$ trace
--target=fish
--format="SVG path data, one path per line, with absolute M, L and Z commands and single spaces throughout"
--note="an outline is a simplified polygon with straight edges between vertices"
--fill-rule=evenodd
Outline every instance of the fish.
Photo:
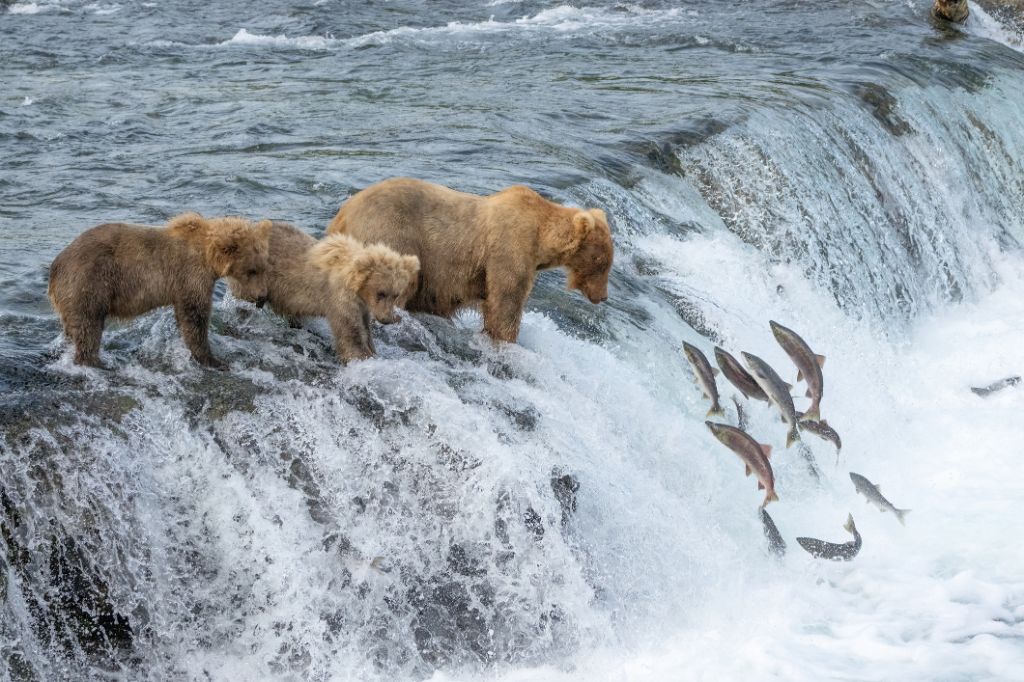
M 774 554 L 778 556 L 784 556 L 786 551 L 786 544 L 772 519 L 764 508 L 760 507 L 759 512 L 762 523 L 765 536 L 768 542 L 769 550 Z
M 705 355 L 697 348 L 689 343 L 683 342 L 684 353 L 692 368 L 698 385 L 704 393 L 705 397 L 711 400 L 712 404 L 706 416 L 724 416 L 725 413 L 719 402 L 719 395 L 715 378 L 717 371 L 713 369 Z
M 823 376 L 821 370 L 825 362 L 825 356 L 814 353 L 802 337 L 792 330 L 785 327 L 774 321 L 770 321 L 770 326 L 778 343 L 792 360 L 798 369 L 797 382 L 804 380 L 807 385 L 806 397 L 811 398 L 812 403 L 799 420 L 803 421 L 820 421 L 820 403 L 823 396 Z
M 757 443 L 753 438 L 743 431 L 727 424 L 722 424 L 706 421 L 705 423 L 717 439 L 736 454 L 746 464 L 746 475 L 755 474 L 758 479 L 758 490 L 764 489 L 766 493 L 761 509 L 770 502 L 779 500 L 774 488 L 774 475 L 769 460 L 772 450 L 771 446 Z
M 742 352 L 751 374 L 761 388 L 768 397 L 770 402 L 778 408 L 784 421 L 789 427 L 786 444 L 787 448 L 800 439 L 798 429 L 798 421 L 793 401 L 789 391 L 791 386 L 782 380 L 776 372 L 762 359 L 750 353 Z
M 971 387 L 972 392 L 981 397 L 986 397 L 994 393 L 1002 390 L 1006 388 L 1015 386 L 1021 383 L 1021 376 L 1010 376 L 984 387 Z
M 842 442 L 838 433 L 830 426 L 826 420 L 815 421 L 805 420 L 801 420 L 800 423 L 801 430 L 808 431 L 822 439 L 831 442 L 837 449 L 837 455 L 842 447 Z M 801 413 L 797 413 L 798 419 Z
M 716 346 L 713 351 L 718 365 L 726 379 L 734 386 L 747 398 L 769 402 L 768 397 L 754 379 L 733 356 L 723 349 Z
M 742 430 L 746 430 L 748 420 L 745 412 L 738 399 L 734 396 L 732 400 L 737 412 L 737 427 Z
M 809 553 L 817 558 L 848 561 L 854 558 L 860 551 L 862 544 L 862 538 L 855 525 L 851 513 L 842 528 L 853 535 L 854 540 L 844 543 L 832 543 L 813 538 L 803 537 L 798 537 L 797 542 Z
M 881 494 L 879 485 L 875 485 L 865 477 L 857 473 L 851 472 L 850 477 L 855 487 L 856 491 L 862 494 L 870 504 L 872 504 L 879 508 L 882 512 L 890 511 L 894 513 L 900 523 L 905 525 L 904 518 L 912 510 L 906 509 L 898 509 L 888 500 Z

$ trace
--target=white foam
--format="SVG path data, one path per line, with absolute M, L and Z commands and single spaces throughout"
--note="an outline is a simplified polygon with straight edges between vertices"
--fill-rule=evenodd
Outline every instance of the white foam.
M 968 33 L 993 40 L 1019 51 L 1024 51 L 1024 35 L 1019 31 L 1006 26 L 997 19 L 989 14 L 976 3 L 971 3 L 970 8 L 971 14 L 964 26 L 964 30 Z
M 559 6 L 543 10 L 532 16 L 524 16 L 509 22 L 498 22 L 492 18 L 481 22 L 450 22 L 444 26 L 426 27 L 402 27 L 370 33 L 350 39 L 346 42 L 353 46 L 372 44 L 386 44 L 394 40 L 411 39 L 428 39 L 440 36 L 490 34 L 521 30 L 546 30 L 566 33 L 580 31 L 600 32 L 605 30 L 647 24 L 679 16 L 679 10 L 650 10 L 630 5 L 622 7 L 617 11 L 611 11 L 601 8 L 579 8 L 567 5 Z
M 306 36 L 290 37 L 283 35 L 263 35 L 250 32 L 243 27 L 230 39 L 218 44 L 222 46 L 243 45 L 264 45 L 315 50 L 322 50 L 327 49 L 336 42 L 332 38 L 321 36 Z
M 34 2 L 30 2 L 28 3 L 15 3 L 8 8 L 8 12 L 11 14 L 19 14 L 28 15 L 35 14 L 46 11 L 51 6 L 47 5 L 41 5 Z

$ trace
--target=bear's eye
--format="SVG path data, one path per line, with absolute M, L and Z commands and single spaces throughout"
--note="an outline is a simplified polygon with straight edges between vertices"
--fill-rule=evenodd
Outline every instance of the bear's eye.
M 387 298 L 387 294 L 384 292 L 378 292 L 377 296 L 377 300 L 382 302 L 383 301 Z
M 249 277 L 255 277 L 259 275 L 260 271 L 257 269 L 249 269 L 247 273 L 248 278 Z

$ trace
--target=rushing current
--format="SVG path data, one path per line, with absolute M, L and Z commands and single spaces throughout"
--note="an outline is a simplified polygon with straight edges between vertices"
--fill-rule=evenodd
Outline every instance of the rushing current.
M 926 0 L 633 2 L 476 0 L 439 2 L 38 0 L 0 3 L 0 678 L 7 680 L 732 680 L 1024 680 L 1023 386 L 980 397 L 968 389 L 1024 372 L 1024 54 L 1015 28 L 977 5 L 963 28 L 934 22 Z M 341 366 L 322 320 L 299 329 L 218 289 L 210 337 L 228 372 L 204 370 L 191 361 L 167 309 L 106 329 L 102 371 L 76 368 L 45 293 L 50 260 L 80 231 L 106 220 L 158 224 L 185 210 L 288 220 L 319 237 L 344 199 L 371 183 L 401 174 L 484 194 L 521 182 L 565 204 L 605 208 L 617 249 L 608 302 L 596 307 L 566 288 L 562 272 L 541 273 L 516 345 L 493 346 L 472 311 L 449 321 L 418 314 L 376 331 L 378 358 Z M 805 447 L 785 448 L 786 428 L 767 405 L 741 401 L 751 435 L 772 446 L 778 501 L 768 507 L 789 549 L 782 559 L 769 553 L 757 511 L 763 493 L 703 424 L 708 407 L 681 352 L 681 343 L 757 353 L 791 382 L 797 372 L 771 335 L 770 318 L 797 330 L 826 360 L 822 414 L 843 438 L 842 452 L 804 432 Z M 815 560 L 794 541 L 799 535 L 846 543 L 846 514 L 855 517 L 864 547 L 848 564 Z M 897 507 L 911 509 L 904 527 L 854 492 L 850 471 L 869 477 Z M 719 377 L 728 422 L 736 424 L 735 392 Z

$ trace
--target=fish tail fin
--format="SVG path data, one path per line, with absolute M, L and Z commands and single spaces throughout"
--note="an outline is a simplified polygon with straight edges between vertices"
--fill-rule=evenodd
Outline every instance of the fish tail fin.
M 769 503 L 775 501 L 779 501 L 779 497 L 777 495 L 774 490 L 770 490 L 766 496 L 761 506 L 762 510 Z
M 723 408 L 716 402 L 715 402 L 708 411 L 706 416 L 709 417 L 716 416 L 721 417 L 725 416 L 725 412 Z
M 803 415 L 799 417 L 799 421 L 821 421 L 820 414 L 820 408 L 816 405 L 812 405 Z
M 906 525 L 904 520 L 906 515 L 910 513 L 911 509 L 895 509 L 895 514 L 897 518 L 902 525 Z
M 794 427 L 787 435 L 786 446 L 787 448 L 791 447 L 793 443 L 800 441 L 800 437 L 796 427 Z

